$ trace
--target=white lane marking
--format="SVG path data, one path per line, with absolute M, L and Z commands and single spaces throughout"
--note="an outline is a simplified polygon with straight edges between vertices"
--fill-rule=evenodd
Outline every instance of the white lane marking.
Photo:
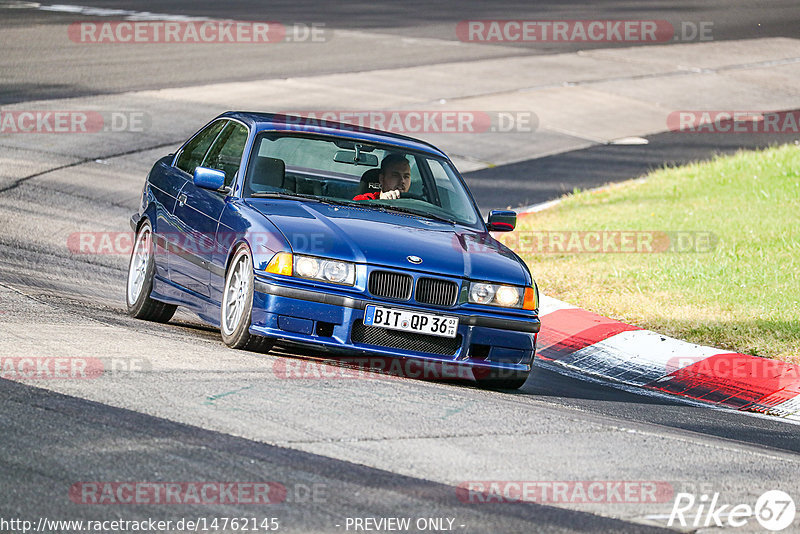
M 800 395 L 799 395 L 769 408 L 770 413 L 792 420 L 800 422 Z
M 40 4 L 36 2 L 29 2 L 17 1 L 15 2 L 8 2 L 0 3 L 0 9 L 34 9 L 39 8 Z
M 646 138 L 633 136 L 635 137 L 625 137 L 612 140 L 609 144 L 614 145 L 646 145 L 650 143 Z
M 607 377 L 634 385 L 643 385 L 659 379 L 675 371 L 714 355 L 727 352 L 719 349 L 690 343 L 672 338 L 647 330 L 633 330 L 619 333 L 595 344 L 579 350 L 574 353 L 559 360 L 563 364 L 590 373 Z
M 551 207 L 558 205 L 562 201 L 563 197 L 562 197 L 541 203 L 523 207 L 517 209 L 520 214 L 531 213 L 542 211 Z
M 217 20 L 209 17 L 194 17 L 182 15 L 155 13 L 147 11 L 137 11 L 121 9 L 102 8 L 87 6 L 61 4 L 47 5 L 34 2 L 13 2 L 0 4 L 0 8 L 11 9 L 37 9 L 43 11 L 75 14 L 88 16 L 109 17 L 118 17 L 125 20 L 138 21 L 160 21 L 164 20 L 171 21 L 184 21 Z

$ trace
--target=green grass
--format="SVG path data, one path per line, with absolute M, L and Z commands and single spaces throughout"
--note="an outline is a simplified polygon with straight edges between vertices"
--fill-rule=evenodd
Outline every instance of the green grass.
M 556 207 L 521 218 L 516 234 L 507 234 L 504 240 L 526 260 L 543 293 L 605 315 L 686 340 L 736 351 L 800 363 L 800 146 L 787 145 L 760 151 L 744 151 L 707 162 L 655 171 L 644 179 L 610 186 L 604 190 L 570 194 Z M 540 253 L 525 244 L 525 232 L 558 231 L 564 230 L 593 231 L 601 230 L 678 231 L 711 232 L 719 241 L 707 252 L 619 253 Z

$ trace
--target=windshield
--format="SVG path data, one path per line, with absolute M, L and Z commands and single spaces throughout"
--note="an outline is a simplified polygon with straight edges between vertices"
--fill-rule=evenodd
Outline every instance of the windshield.
M 244 197 L 292 196 L 323 201 L 357 205 L 378 210 L 404 212 L 450 223 L 478 226 L 481 219 L 469 194 L 448 160 L 395 147 L 327 137 L 318 137 L 278 132 L 264 132 L 256 138 L 245 177 Z

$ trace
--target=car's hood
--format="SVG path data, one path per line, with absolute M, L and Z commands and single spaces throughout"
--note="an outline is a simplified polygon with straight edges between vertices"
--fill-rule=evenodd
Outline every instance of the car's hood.
M 285 236 L 291 244 L 293 252 L 334 258 L 396 268 L 421 271 L 459 277 L 516 284 L 530 284 L 530 278 L 527 270 L 515 254 L 486 233 L 419 217 L 367 208 L 340 206 L 315 202 L 302 202 L 277 199 L 247 199 L 249 203 L 272 222 Z M 407 260 L 410 255 L 423 259 L 418 265 Z

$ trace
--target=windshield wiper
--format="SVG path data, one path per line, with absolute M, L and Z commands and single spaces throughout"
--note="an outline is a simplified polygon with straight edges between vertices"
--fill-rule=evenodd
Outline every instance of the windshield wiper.
M 333 199 L 326 197 L 320 197 L 315 195 L 285 192 L 255 192 L 249 196 L 253 198 L 279 198 L 294 199 L 311 200 L 322 203 L 337 205 L 354 206 L 359 204 L 355 202 Z
M 393 211 L 411 214 L 422 217 L 432 219 L 452 225 L 456 225 L 456 221 L 441 216 L 426 212 L 403 207 L 391 206 L 380 204 L 373 204 L 370 206 L 382 208 L 385 211 Z
M 307 195 L 294 193 L 284 192 L 255 192 L 251 193 L 250 197 L 257 198 L 288 198 L 319 199 L 311 195 Z

